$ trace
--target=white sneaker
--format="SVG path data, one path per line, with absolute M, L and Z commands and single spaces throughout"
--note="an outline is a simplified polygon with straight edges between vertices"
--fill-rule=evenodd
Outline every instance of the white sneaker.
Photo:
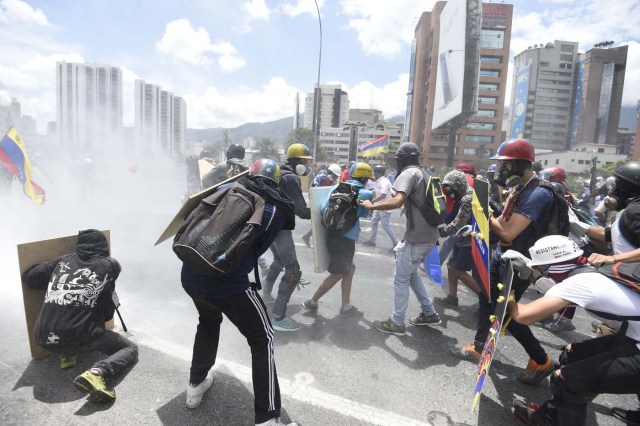
M 213 377 L 207 376 L 203 382 L 196 387 L 192 387 L 190 383 L 187 384 L 186 406 L 191 409 L 197 408 L 201 403 L 203 396 L 210 388 L 213 382 Z
M 258 424 L 255 425 L 257 426 L 297 426 L 297 423 L 294 422 L 286 424 L 281 422 L 280 418 L 279 417 L 277 418 L 273 418 L 265 422 Z

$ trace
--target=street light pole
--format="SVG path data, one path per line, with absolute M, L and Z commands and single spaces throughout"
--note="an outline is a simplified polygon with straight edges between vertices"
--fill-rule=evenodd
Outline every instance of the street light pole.
M 314 0 L 317 12 L 319 25 L 319 33 L 320 37 L 319 48 L 318 64 L 317 81 L 317 87 L 314 91 L 315 103 L 314 110 L 315 116 L 314 131 L 314 135 L 313 142 L 314 140 L 313 153 L 314 161 L 316 161 L 317 155 L 318 138 L 319 134 L 320 114 L 320 98 L 321 94 L 320 85 L 321 58 L 322 52 L 322 31 L 321 18 L 318 5 L 317 0 Z

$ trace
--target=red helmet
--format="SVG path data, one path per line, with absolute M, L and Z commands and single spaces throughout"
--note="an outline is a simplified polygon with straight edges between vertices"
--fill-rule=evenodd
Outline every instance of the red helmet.
M 555 166 L 542 170 L 539 174 L 540 178 L 545 181 L 551 182 L 555 182 L 564 184 L 566 180 L 567 175 L 565 170 L 559 166 Z
M 456 169 L 463 172 L 463 173 L 470 174 L 474 176 L 477 174 L 473 165 L 469 163 L 461 163 L 456 166 Z
M 495 156 L 491 157 L 492 160 L 525 160 L 531 162 L 535 161 L 535 153 L 533 145 L 529 141 L 522 139 L 513 139 L 502 142 L 498 149 Z

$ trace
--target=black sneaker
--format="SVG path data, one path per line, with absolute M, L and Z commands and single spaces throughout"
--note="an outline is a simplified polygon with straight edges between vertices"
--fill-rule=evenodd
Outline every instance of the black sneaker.
M 458 298 L 453 296 L 447 295 L 447 296 L 443 298 L 439 298 L 439 297 L 434 298 L 434 301 L 441 304 L 453 307 L 458 307 L 459 305 L 459 300 Z
M 438 325 L 442 323 L 442 322 L 437 312 L 432 315 L 428 316 L 424 313 L 420 313 L 417 317 L 410 318 L 409 322 L 415 326 Z
M 363 316 L 363 312 L 357 309 L 355 306 L 351 305 L 349 308 L 345 309 L 341 308 L 339 312 L 340 317 L 346 318 L 349 317 L 359 317 Z
M 616 407 L 612 407 L 611 412 L 612 416 L 624 422 L 628 425 L 636 426 L 640 426 L 640 409 L 634 410 L 626 410 L 622 408 Z
M 390 319 L 383 321 L 374 321 L 374 327 L 378 330 L 385 333 L 389 334 L 393 334 L 398 336 L 402 336 L 406 335 L 406 330 L 405 325 L 397 325 Z

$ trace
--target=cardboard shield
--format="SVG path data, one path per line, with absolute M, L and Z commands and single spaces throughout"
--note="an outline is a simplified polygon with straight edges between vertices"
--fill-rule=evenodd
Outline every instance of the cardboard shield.
M 27 243 L 18 244 L 17 247 L 20 275 L 21 277 L 31 266 L 42 263 L 63 255 L 75 252 L 76 248 L 78 235 L 69 236 Z M 22 282 L 22 291 L 26 323 L 29 336 L 29 343 L 32 358 L 41 358 L 46 356 L 50 353 L 35 343 L 34 334 L 34 328 L 46 294 L 46 290 L 35 290 L 31 289 Z M 105 236 L 111 248 L 110 239 L 110 230 L 101 231 Z M 106 328 L 113 328 L 113 320 L 106 323 Z
M 201 182 L 204 175 L 205 175 L 211 170 L 214 168 L 214 164 L 209 161 L 203 159 L 199 159 L 198 162 L 199 175 Z
M 312 234 L 314 257 L 314 269 L 316 273 L 321 273 L 327 270 L 329 262 L 329 254 L 326 245 L 327 232 L 321 222 L 321 207 L 323 202 L 331 191 L 333 187 L 312 187 L 309 192 L 311 216 Z
M 490 249 L 489 236 L 490 231 L 489 226 L 489 183 L 482 180 L 475 179 L 474 184 L 472 204 L 472 219 L 471 226 L 472 256 L 479 276 L 481 280 L 481 288 L 489 300 L 491 300 L 490 291 L 489 266 L 491 257 Z
M 225 184 L 235 181 L 241 177 L 246 175 L 250 172 L 247 170 L 219 183 L 203 190 L 189 197 L 162 233 L 154 245 L 156 246 L 159 244 L 175 235 L 181 228 L 184 224 L 187 217 L 200 202 L 204 198 L 215 192 L 217 188 Z
M 499 293 L 497 299 L 496 308 L 490 318 L 491 325 L 478 366 L 477 371 L 476 383 L 473 400 L 472 410 L 476 412 L 482 389 L 489 373 L 489 369 L 493 358 L 497 349 L 497 343 L 500 335 L 504 333 L 505 328 L 508 323 L 510 318 L 505 322 L 509 294 L 511 290 L 514 271 L 511 262 L 507 260 L 507 265 L 504 283 L 496 285 Z

